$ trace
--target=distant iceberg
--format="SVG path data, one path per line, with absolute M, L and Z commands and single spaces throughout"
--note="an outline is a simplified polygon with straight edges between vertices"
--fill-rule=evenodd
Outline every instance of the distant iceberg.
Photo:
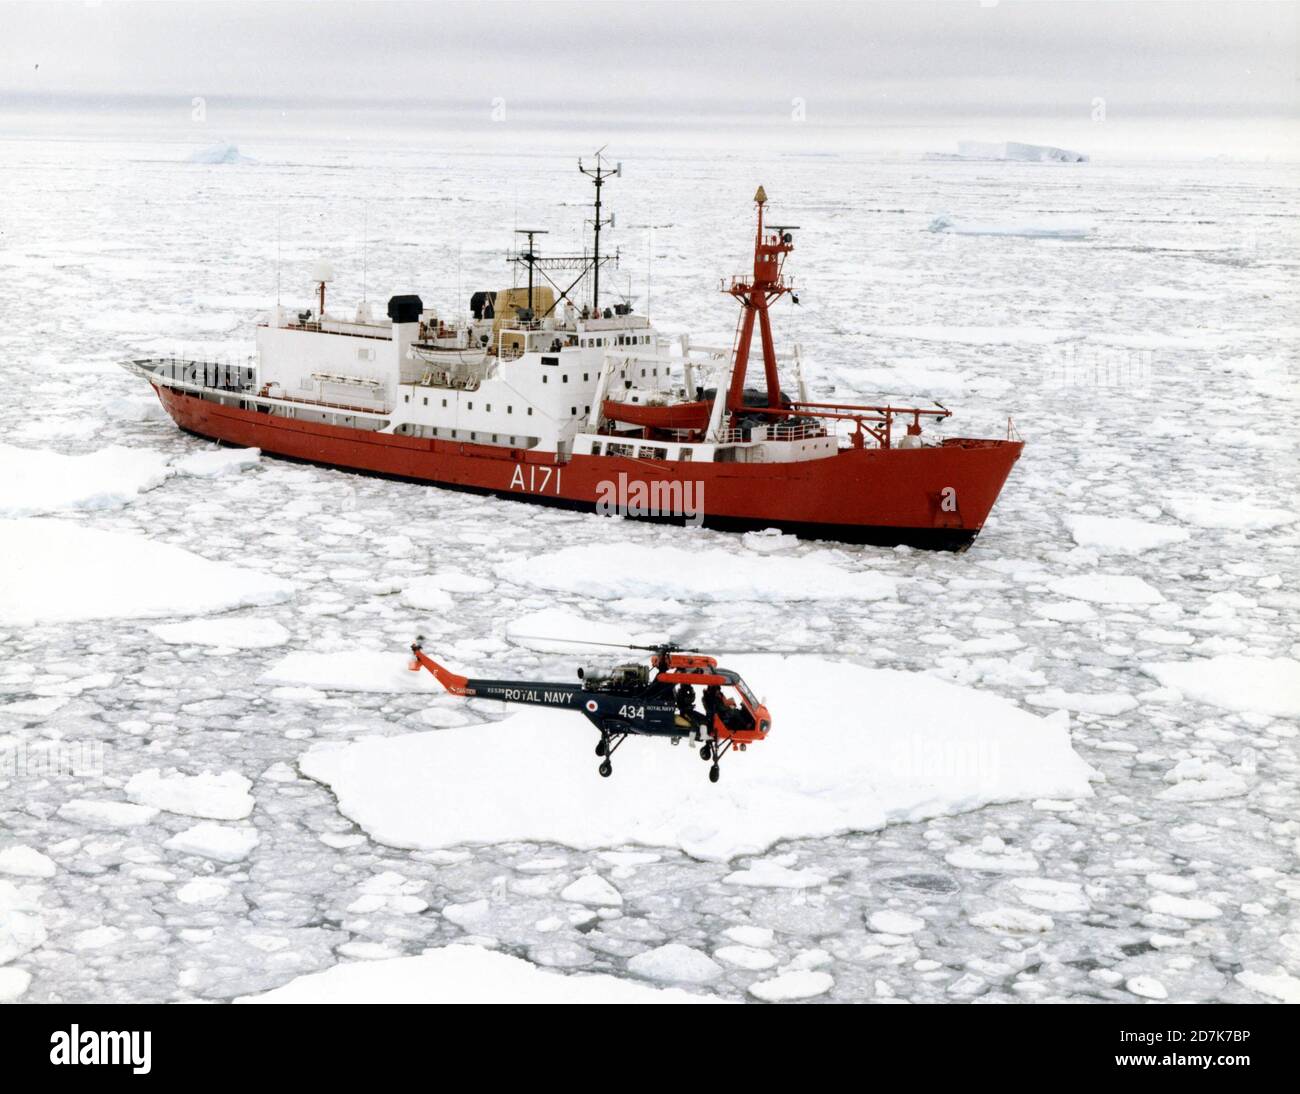
M 228 143 L 219 143 L 194 152 L 188 157 L 188 162 L 194 164 L 248 164 L 257 163 L 255 159 L 242 155 L 236 145 Z
M 963 140 L 958 142 L 958 157 L 962 159 L 1001 161 L 1077 163 L 1089 161 L 1087 154 L 1050 146 L 1044 146 L 1015 142 L 992 142 Z
M 960 221 L 942 213 L 929 224 L 929 231 L 974 236 L 1011 236 L 1029 238 L 1045 238 L 1071 240 L 1086 239 L 1091 231 L 1090 225 L 1040 222 L 983 223 Z

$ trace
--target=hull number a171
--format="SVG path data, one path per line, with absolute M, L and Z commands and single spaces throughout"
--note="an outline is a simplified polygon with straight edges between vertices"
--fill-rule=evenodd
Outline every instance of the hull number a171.
M 532 464 L 526 468 L 521 464 L 516 464 L 509 489 L 535 493 L 560 493 L 561 469 L 543 464 L 542 465 Z

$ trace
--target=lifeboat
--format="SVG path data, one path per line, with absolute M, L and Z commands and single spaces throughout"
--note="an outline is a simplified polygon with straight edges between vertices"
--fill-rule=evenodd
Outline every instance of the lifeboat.
M 606 419 L 644 428 L 664 430 L 702 430 L 707 427 L 712 407 L 710 401 L 688 401 L 656 404 L 627 402 L 607 399 L 602 403 L 602 412 Z

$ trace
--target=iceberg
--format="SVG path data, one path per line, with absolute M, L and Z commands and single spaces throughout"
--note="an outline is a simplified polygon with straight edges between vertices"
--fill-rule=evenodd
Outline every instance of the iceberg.
M 998 161 L 1073 163 L 1088 162 L 1088 154 L 1050 146 L 1037 145 L 1018 142 L 995 142 L 964 140 L 958 142 L 958 157 L 962 159 Z

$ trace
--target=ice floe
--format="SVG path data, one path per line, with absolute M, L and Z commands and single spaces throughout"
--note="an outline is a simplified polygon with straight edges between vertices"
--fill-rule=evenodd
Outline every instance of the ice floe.
M 241 997 L 235 1002 L 248 1004 L 265 1003 L 531 1003 L 554 1004 L 585 1003 L 715 1003 L 723 1000 L 674 988 L 658 988 L 602 974 L 564 974 L 544 970 L 524 959 L 474 946 L 454 945 L 413 956 L 342 964 L 321 972 L 299 977 L 281 987 L 259 995 Z
M 1300 518 L 1300 513 L 1277 507 L 1258 506 L 1247 502 L 1213 498 L 1191 494 L 1180 494 L 1169 498 L 1168 511 L 1183 522 L 1205 529 L 1240 531 L 1255 531 L 1268 530 L 1292 524 Z
M 20 887 L 6 880 L 0 879 L 0 965 L 4 965 L 43 945 L 47 936 L 46 929 L 40 913 L 39 890 L 29 886 Z
M 1105 517 L 1089 515 L 1074 515 L 1066 518 L 1065 523 L 1075 541 L 1079 546 L 1107 553 L 1135 554 L 1154 549 L 1185 542 L 1190 538 L 1190 533 L 1184 528 L 1174 525 L 1157 524 L 1124 517 Z
M 1089 573 L 1069 576 L 1051 581 L 1048 587 L 1055 593 L 1084 601 L 1106 604 L 1143 605 L 1159 603 L 1164 599 L 1160 592 L 1141 578 L 1133 575 Z
M 0 521 L 0 555 L 7 563 L 0 571 L 0 624 L 16 625 L 118 618 L 151 618 L 225 611 L 237 607 L 269 604 L 289 599 L 294 587 L 278 577 L 224 563 L 209 561 L 186 550 L 136 535 L 104 531 L 58 520 L 22 519 Z
M 93 828 L 128 828 L 149 824 L 157 817 L 159 809 L 149 806 L 125 802 L 85 799 L 73 799 L 60 806 L 57 814 L 66 820 Z
M 252 784 L 247 778 L 235 771 L 189 775 L 173 770 L 167 771 L 154 768 L 138 772 L 129 779 L 125 787 L 126 795 L 135 803 L 182 815 L 219 820 L 236 820 L 245 818 L 252 812 L 255 802 L 249 791 Z
M 825 994 L 834 987 L 834 980 L 831 974 L 820 971 L 791 971 L 772 978 L 754 983 L 749 988 L 749 993 L 757 999 L 767 1002 L 787 1002 L 812 998 Z
M 1285 658 L 1265 658 L 1227 654 L 1211 658 L 1199 658 L 1176 662 L 1154 662 L 1143 665 L 1143 670 L 1153 676 L 1164 686 L 1175 689 L 1186 697 L 1228 710 L 1291 718 L 1300 717 L 1300 660 Z
M 1166 801 L 1199 802 L 1216 800 L 1243 795 L 1249 790 L 1249 784 L 1241 772 L 1230 769 L 1223 764 L 1194 757 L 1180 762 L 1164 776 L 1166 782 L 1173 784 L 1158 793 L 1157 797 Z
M 622 543 L 601 543 L 564 548 L 549 554 L 499 564 L 495 570 L 502 579 L 518 585 L 611 599 L 635 597 L 683 598 L 697 602 L 855 600 L 870 601 L 894 598 L 897 584 L 891 576 L 872 571 L 852 570 L 814 556 L 744 555 L 716 549 L 687 550 L 683 548 Z
M 0 517 L 21 517 L 47 514 L 70 509 L 100 509 L 123 505 L 143 492 L 157 487 L 172 474 L 167 455 L 144 449 L 111 446 L 83 455 L 66 455 L 49 450 L 21 448 L 0 444 Z
M 0 874 L 12 876 L 35 878 L 50 878 L 58 871 L 55 862 L 46 855 L 29 846 L 21 845 L 13 845 L 0 850 Z
M 599 779 L 591 753 L 595 732 L 584 720 L 566 711 L 525 710 L 493 723 L 314 747 L 300 759 L 301 771 L 333 788 L 342 811 L 379 841 L 411 849 L 518 840 L 547 840 L 583 849 L 638 844 L 677 847 L 698 858 L 720 860 L 761 852 L 777 840 L 860 830 L 973 809 L 991 802 L 1089 796 L 1091 769 L 1071 751 L 1065 715 L 1038 718 L 999 697 L 920 674 L 867 668 L 808 657 L 750 656 L 734 664 L 757 691 L 766 692 L 777 722 L 770 739 L 724 761 L 722 781 L 711 785 L 694 750 L 653 739 L 630 737 L 620 749 L 613 779 Z M 871 713 L 854 713 L 857 697 L 870 695 Z M 538 786 L 547 787 L 546 809 L 533 804 Z
M 208 822 L 202 822 L 173 836 L 164 842 L 164 847 L 185 854 L 189 854 L 227 863 L 243 861 L 258 845 L 261 839 L 255 829 L 239 828 Z
M 705 983 L 718 977 L 723 971 L 720 965 L 706 954 L 695 948 L 679 943 L 669 943 L 633 956 L 628 962 L 628 970 L 635 975 L 644 979 L 666 982 L 685 983 Z
M 168 644 L 191 646 L 218 647 L 229 649 L 257 649 L 270 648 L 285 645 L 291 634 L 283 625 L 273 620 L 256 618 L 211 618 L 156 625 L 149 628 L 151 633 Z
M 243 471 L 258 465 L 261 454 L 258 448 L 240 448 L 212 447 L 174 461 L 172 466 L 178 474 L 194 477 L 213 478 Z
M 1252 970 L 1242 970 L 1236 974 L 1235 979 L 1244 986 L 1257 993 L 1287 1003 L 1295 1004 L 1300 1003 L 1300 980 L 1279 967 L 1276 972 L 1271 974 Z

